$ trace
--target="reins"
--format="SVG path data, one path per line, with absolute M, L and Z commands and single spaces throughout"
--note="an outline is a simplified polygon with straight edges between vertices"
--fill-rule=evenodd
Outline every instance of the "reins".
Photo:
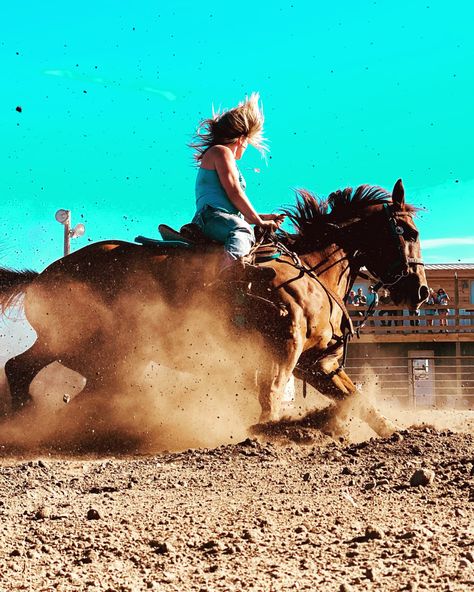
M 305 275 L 310 277 L 320 285 L 326 293 L 330 304 L 334 301 L 339 307 L 346 323 L 342 322 L 340 328 L 343 335 L 337 335 L 333 332 L 332 339 L 335 341 L 325 349 L 315 361 L 316 362 L 331 354 L 335 351 L 342 345 L 343 351 L 342 362 L 334 372 L 325 375 L 328 379 L 339 372 L 344 368 L 347 356 L 347 343 L 354 334 L 353 324 L 345 305 L 340 296 L 330 288 L 326 284 L 315 271 L 314 268 L 310 268 L 305 265 L 297 254 L 289 249 L 275 237 L 265 231 L 260 239 L 251 250 L 250 254 L 254 255 L 262 246 L 267 245 L 276 249 L 278 256 L 269 258 L 284 264 L 290 265 L 299 271 L 300 274 L 296 281 Z M 287 256 L 291 261 L 286 261 L 280 258 L 281 255 Z M 294 279 L 285 282 L 278 286 L 279 289 Z
M 259 247 L 266 243 L 262 242 L 267 238 L 268 242 L 266 244 L 274 246 L 279 254 L 279 256 L 275 260 L 288 264 L 300 271 L 300 275 L 301 277 L 306 274 L 319 283 L 327 294 L 330 300 L 333 299 L 338 305 L 346 318 L 351 329 L 351 333 L 353 333 L 351 320 L 343 301 L 338 294 L 328 287 L 322 279 L 315 273 L 314 269 L 308 267 L 301 262 L 301 260 L 297 254 L 289 249 L 282 243 L 270 235 L 264 233 L 259 242 L 255 244 L 251 252 L 252 256 L 257 251 Z M 280 259 L 280 255 L 285 255 L 291 259 L 291 263 Z M 277 287 L 283 287 L 287 282 Z
M 317 268 L 323 266 L 325 262 L 320 262 L 316 267 L 310 268 L 306 266 L 295 252 L 290 250 L 275 237 L 265 231 L 250 252 L 253 257 L 258 249 L 267 244 L 276 250 L 276 256 L 271 256 L 267 261 L 272 259 L 292 266 L 300 272 L 299 279 L 306 274 L 319 284 L 325 291 L 332 308 L 332 301 L 338 305 L 346 322 L 341 322 L 340 329 L 343 335 L 332 335 L 334 342 L 325 349 L 315 361 L 315 363 L 334 352 L 342 345 L 343 349 L 342 362 L 337 369 L 325 376 L 330 378 L 341 371 L 345 365 L 347 354 L 347 343 L 354 334 L 354 327 L 344 302 L 339 295 L 326 285 L 316 271 Z M 397 218 L 403 216 L 411 216 L 411 213 L 402 211 L 394 212 L 392 204 L 384 203 L 383 211 L 387 218 L 390 230 L 390 235 L 395 242 L 399 258 L 388 267 L 385 279 L 371 272 L 374 277 L 378 280 L 373 288 L 375 293 L 382 287 L 392 287 L 410 273 L 410 265 L 425 265 L 421 259 L 408 257 L 405 251 L 404 230 L 397 222 Z M 376 308 L 376 299 L 374 298 L 367 307 L 364 314 L 355 331 L 358 338 L 369 318 L 373 316 Z M 281 260 L 281 255 L 286 256 L 290 261 Z M 290 281 L 296 281 L 291 279 L 277 287 L 280 288 Z M 363 254 L 358 252 L 359 257 Z

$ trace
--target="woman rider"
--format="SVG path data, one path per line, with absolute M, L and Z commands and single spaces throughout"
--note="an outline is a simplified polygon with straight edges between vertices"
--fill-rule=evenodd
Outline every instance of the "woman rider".
M 197 224 L 208 237 L 224 244 L 225 253 L 222 269 L 238 276 L 244 269 L 257 276 L 273 273 L 268 269 L 248 265 L 245 260 L 255 241 L 254 233 L 251 223 L 274 232 L 283 222 L 284 215 L 268 214 L 257 214 L 245 192 L 245 181 L 237 166 L 237 161 L 241 159 L 248 145 L 252 145 L 262 153 L 267 149 L 263 135 L 264 116 L 259 103 L 259 93 L 254 93 L 235 108 L 217 114 L 201 122 L 193 141 L 190 145 L 195 151 L 195 157 L 199 165 L 195 188 L 196 198 L 196 212 L 193 222 Z

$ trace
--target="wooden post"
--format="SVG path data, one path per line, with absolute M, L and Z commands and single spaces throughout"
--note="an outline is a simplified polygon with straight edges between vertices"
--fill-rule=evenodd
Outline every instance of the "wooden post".
M 457 339 L 455 345 L 455 356 L 456 378 L 456 397 L 462 396 L 462 383 L 461 348 L 459 338 L 459 333 L 461 329 L 459 328 L 455 330 L 457 335 Z M 456 272 L 454 273 L 455 287 L 455 292 L 454 296 L 455 308 L 454 312 L 455 314 L 455 324 L 460 325 L 460 321 L 459 314 L 460 316 L 459 303 L 459 284 L 458 273 Z
M 460 321 L 459 317 L 460 313 L 459 306 L 459 285 L 458 274 L 456 271 L 454 274 L 454 284 L 455 288 L 454 301 L 455 305 L 454 314 L 454 321 L 455 325 L 460 325 Z M 460 329 L 456 329 L 455 332 L 458 333 L 460 332 Z
M 461 345 L 458 339 L 455 344 L 455 357 L 456 379 L 456 398 L 462 398 L 464 393 L 463 394 L 462 373 L 462 366 L 461 361 L 462 363 L 461 352 Z

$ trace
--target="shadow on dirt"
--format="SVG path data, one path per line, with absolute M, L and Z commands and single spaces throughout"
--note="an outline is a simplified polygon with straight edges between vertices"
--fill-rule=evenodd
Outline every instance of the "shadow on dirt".
M 311 411 L 301 418 L 284 418 L 278 422 L 271 422 L 263 424 L 256 424 L 249 429 L 250 434 L 261 440 L 269 440 L 281 443 L 292 443 L 305 445 L 324 444 L 336 441 L 342 441 L 343 438 L 334 438 L 325 432 L 333 417 L 334 409 L 334 405 Z

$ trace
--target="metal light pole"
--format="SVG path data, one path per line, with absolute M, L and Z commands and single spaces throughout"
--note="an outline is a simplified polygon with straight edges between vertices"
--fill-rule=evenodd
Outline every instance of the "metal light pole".
M 85 232 L 85 226 L 81 223 L 77 224 L 74 228 L 71 229 L 71 210 L 59 209 L 55 215 L 55 219 L 64 226 L 64 246 L 63 250 L 64 256 L 69 255 L 70 251 L 70 238 L 77 238 L 83 236 Z

